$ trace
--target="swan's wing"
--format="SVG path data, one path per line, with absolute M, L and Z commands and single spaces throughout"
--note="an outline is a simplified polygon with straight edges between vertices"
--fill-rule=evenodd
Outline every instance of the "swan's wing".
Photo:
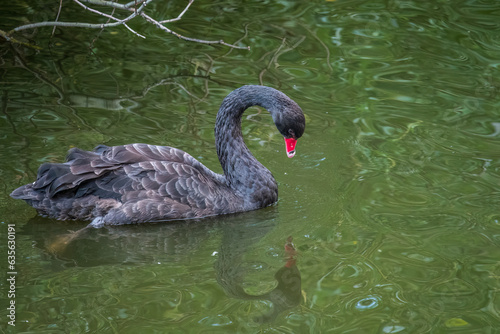
M 213 172 L 184 151 L 170 147 L 141 144 L 131 144 L 129 145 L 109 147 L 99 146 L 93 152 L 85 151 L 76 148 L 71 150 L 68 155 L 67 162 L 63 164 L 45 164 L 40 167 L 37 179 L 32 186 L 33 191 L 44 192 L 45 197 L 54 198 L 59 195 L 81 197 L 92 195 L 102 198 L 111 198 L 124 202 L 140 198 L 167 198 L 173 201 L 193 207 L 205 208 L 208 201 L 217 197 L 217 190 L 223 188 L 223 176 Z
M 102 145 L 95 148 L 93 157 L 88 156 L 91 152 L 75 149 L 70 150 L 67 159 L 71 164 L 71 169 L 74 174 L 83 174 L 91 172 L 97 173 L 106 171 L 118 165 L 126 165 L 150 161 L 161 161 L 181 164 L 190 166 L 198 170 L 203 173 L 215 178 L 221 180 L 222 176 L 213 172 L 198 161 L 189 154 L 179 149 L 167 146 L 160 146 L 144 144 L 131 144 L 127 145 L 109 147 Z M 91 161 L 89 165 L 89 157 Z
M 214 172 L 207 173 L 193 165 L 178 161 L 154 160 L 149 160 L 132 163 L 122 163 L 122 168 L 118 170 L 108 173 L 105 177 L 99 178 L 95 182 L 97 187 L 105 192 L 121 194 L 121 202 L 133 202 L 139 199 L 163 200 L 169 202 L 174 201 L 178 203 L 201 209 L 205 209 L 218 199 L 221 187 L 223 190 L 225 186 L 212 176 Z

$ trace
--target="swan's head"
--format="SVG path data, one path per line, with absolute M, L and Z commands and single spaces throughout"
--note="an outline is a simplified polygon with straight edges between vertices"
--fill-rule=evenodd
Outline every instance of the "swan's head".
M 268 110 L 271 114 L 277 128 L 284 138 L 286 143 L 286 151 L 289 158 L 294 156 L 297 139 L 303 135 L 305 128 L 305 118 L 302 110 L 297 103 L 283 93 L 273 88 L 264 86 L 252 85 L 246 85 L 235 90 L 226 97 L 223 102 L 220 109 L 223 112 L 219 112 L 217 118 L 220 124 L 226 115 L 226 110 L 237 109 L 240 116 L 247 107 L 258 105 Z M 216 132 L 219 128 L 216 124 Z
M 275 117 L 275 123 L 277 128 L 284 137 L 286 148 L 287 155 L 290 159 L 296 154 L 295 148 L 297 141 L 303 134 L 305 129 L 305 118 L 303 113 L 301 109 L 295 102 L 291 101 L 292 103 L 288 104 L 281 113 L 276 114 L 279 117 Z

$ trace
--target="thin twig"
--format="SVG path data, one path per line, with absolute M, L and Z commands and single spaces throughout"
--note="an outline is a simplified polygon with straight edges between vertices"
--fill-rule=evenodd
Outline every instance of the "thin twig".
M 326 54 L 326 63 L 330 71 L 330 73 L 333 73 L 333 69 L 330 63 L 330 51 L 327 45 L 318 37 L 316 33 L 315 33 L 306 26 L 307 25 L 301 24 L 318 42 L 322 45 L 325 50 Z
M 103 0 L 82 0 L 83 2 L 88 3 L 94 5 L 109 7 L 115 8 L 123 10 L 133 10 L 133 7 L 138 6 L 136 5 L 142 4 L 146 2 L 150 2 L 147 0 L 138 0 L 132 1 L 126 4 L 120 4 L 115 2 Z
M 248 28 L 249 24 L 246 24 L 244 28 L 245 30 L 245 32 L 243 36 L 235 42 L 235 44 L 240 42 L 248 36 Z M 233 50 L 234 49 L 229 49 L 227 53 L 222 56 L 223 57 L 228 56 Z M 250 49 L 250 47 L 247 48 Z
M 82 28 L 100 29 L 108 27 L 118 26 L 123 22 L 117 22 L 105 24 L 96 24 L 76 22 L 48 22 L 41 22 L 24 25 L 13 29 L 8 33 L 16 32 L 28 29 L 51 26 L 73 27 Z
M 277 60 L 280 54 L 281 49 L 282 49 L 285 44 L 286 40 L 286 37 L 284 37 L 281 44 L 278 48 L 277 50 L 269 62 L 267 68 L 268 69 L 270 68 L 272 63 L 277 63 Z
M 90 43 L 88 48 L 90 53 L 95 55 L 94 50 L 93 52 L 94 45 L 97 40 L 100 36 L 104 30 L 105 29 L 101 29 L 96 35 L 94 39 Z M 113 16 L 116 10 L 116 8 L 113 8 L 110 15 Z M 112 19 L 107 19 L 109 20 L 105 23 L 110 23 L 108 22 Z M 124 24 L 125 26 L 127 25 L 125 24 Z
M 62 1 L 64 0 L 60 0 L 59 6 L 55 21 L 58 21 L 61 11 L 62 7 Z M 52 31 L 52 35 L 51 35 L 53 38 L 56 28 L 56 27 L 54 26 Z
M 174 22 L 180 20 L 182 17 L 187 11 L 191 5 L 194 1 L 195 0 L 189 0 L 189 2 L 185 8 L 177 17 L 172 19 L 159 21 L 161 24 Z
M 286 44 L 286 38 L 283 38 L 281 44 L 278 48 L 274 53 L 266 68 L 263 69 L 259 74 L 259 81 L 262 86 L 263 82 L 263 78 L 265 73 L 268 72 L 271 67 L 272 64 L 274 64 L 274 68 L 276 69 L 280 66 L 278 62 L 278 58 L 285 53 L 295 49 L 296 48 L 304 41 L 306 37 L 305 36 L 301 36 L 301 37 L 293 46 L 283 49 L 283 48 Z M 272 72 L 269 73 L 277 78 Z M 266 56 L 270 54 L 271 53 L 266 53 Z M 262 59 L 265 57 L 261 58 Z
M 32 68 L 28 66 L 26 62 L 20 54 L 16 52 L 14 55 L 14 58 L 17 62 L 18 66 L 30 72 L 37 78 L 50 86 L 57 92 L 59 96 L 59 100 L 63 100 L 65 96 L 64 91 L 49 79 L 40 71 Z
M 129 27 L 125 22 L 128 21 L 137 16 L 137 12 L 142 10 L 144 8 L 145 4 L 142 6 L 135 12 L 126 19 L 125 20 L 121 20 L 113 16 L 99 11 L 89 7 L 77 0 L 72 0 L 75 2 L 79 5 L 83 7 L 85 9 L 89 11 L 108 18 L 109 19 L 119 22 L 123 23 L 124 26 L 130 31 L 136 35 L 140 37 L 145 39 L 146 37 L 138 33 Z M 113 8 L 113 12 L 115 9 L 117 8 Z M 84 1 L 86 0 L 81 0 Z
M 9 33 L 6 32 L 2 30 L 0 30 L 0 36 L 9 42 L 21 45 L 37 50 L 41 50 L 42 48 L 38 46 L 25 42 L 21 41 L 9 36 Z
M 150 86 L 143 90 L 143 94 L 142 95 L 143 97 L 147 95 L 150 90 L 159 86 L 170 85 L 175 85 L 179 87 L 183 90 L 189 95 L 193 98 L 201 102 L 201 99 L 196 96 L 187 89 L 181 84 L 176 82 L 169 79 L 164 79 Z
M 115 21 L 121 22 L 122 20 L 119 19 L 114 17 L 114 16 L 104 13 L 89 7 L 77 0 L 72 0 L 79 5 L 84 8 L 84 9 L 102 16 L 106 17 Z M 81 0 L 84 1 L 86 0 Z M 114 7 L 113 10 L 115 9 Z
M 158 22 L 143 12 L 143 13 L 140 14 L 145 20 L 155 25 L 159 28 L 183 40 L 195 42 L 203 44 L 219 44 L 238 49 L 245 49 L 249 50 L 250 49 L 249 45 L 248 47 L 242 47 L 227 43 L 222 40 L 213 41 L 197 39 L 196 38 L 192 38 L 181 35 L 178 33 L 169 29 Z
M 267 67 L 262 70 L 259 74 L 259 81 L 260 85 L 263 85 L 263 78 L 264 74 L 268 71 L 271 66 L 272 63 L 275 62 L 279 55 L 280 50 L 282 49 L 285 44 L 286 41 L 286 37 L 284 37 L 280 45 L 272 57 L 267 66 Z

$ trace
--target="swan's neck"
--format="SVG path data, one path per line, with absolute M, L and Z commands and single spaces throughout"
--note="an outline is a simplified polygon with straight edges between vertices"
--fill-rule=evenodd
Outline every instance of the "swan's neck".
M 270 171 L 261 164 L 251 153 L 244 142 L 241 129 L 242 114 L 247 108 L 257 105 L 267 109 L 271 114 L 275 113 L 277 101 L 272 91 L 261 86 L 244 86 L 234 91 L 225 98 L 217 115 L 215 130 L 215 137 L 217 152 L 228 186 L 237 191 L 239 195 L 243 197 L 247 203 L 254 204 L 260 207 L 272 204 L 277 200 L 277 185 Z

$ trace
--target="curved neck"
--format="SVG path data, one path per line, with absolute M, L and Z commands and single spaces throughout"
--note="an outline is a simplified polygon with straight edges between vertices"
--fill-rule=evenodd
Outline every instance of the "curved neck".
M 272 192 L 276 192 L 276 199 L 270 203 L 265 203 L 268 205 L 274 202 L 277 198 L 277 185 L 269 170 L 262 165 L 251 153 L 244 142 L 241 130 L 241 121 L 243 112 L 249 107 L 257 105 L 267 109 L 275 120 L 275 115 L 279 110 L 280 100 L 284 97 L 288 99 L 284 94 L 272 88 L 261 86 L 243 86 L 229 94 L 224 100 L 217 115 L 215 130 L 215 137 L 217 153 L 227 181 L 228 185 L 245 197 L 252 197 L 254 201 L 258 196 L 259 188 L 267 187 L 272 188 Z

